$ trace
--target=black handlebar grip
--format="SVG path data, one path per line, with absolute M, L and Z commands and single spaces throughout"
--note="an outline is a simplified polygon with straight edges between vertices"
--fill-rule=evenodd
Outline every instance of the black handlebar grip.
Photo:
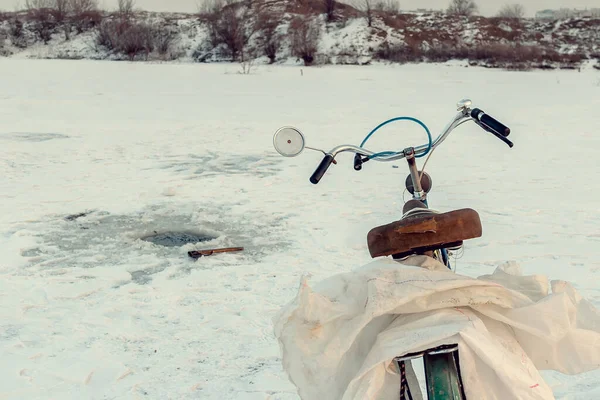
M 313 174 L 310 178 L 310 182 L 317 185 L 327 170 L 334 160 L 333 156 L 329 154 L 326 154 L 326 155 L 321 162 Z
M 493 131 L 505 137 L 509 136 L 510 132 L 511 132 L 509 128 L 481 110 L 476 108 L 472 110 L 471 115 L 474 119 L 481 123 L 484 127 L 488 127 Z

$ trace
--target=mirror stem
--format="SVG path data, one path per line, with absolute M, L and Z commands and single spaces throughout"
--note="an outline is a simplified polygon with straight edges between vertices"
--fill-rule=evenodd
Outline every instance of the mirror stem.
M 326 152 L 323 150 L 310 147 L 306 146 L 305 149 L 313 150 L 319 152 L 324 153 L 322 154 L 326 155 Z

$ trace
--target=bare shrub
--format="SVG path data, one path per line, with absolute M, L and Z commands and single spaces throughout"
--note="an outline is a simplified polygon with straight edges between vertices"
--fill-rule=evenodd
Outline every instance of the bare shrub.
M 400 4 L 398 0 L 379 0 L 373 2 L 373 9 L 387 14 L 400 14 Z
M 558 20 L 565 20 L 574 16 L 574 10 L 567 8 L 561 8 L 555 12 L 555 18 Z
M 234 0 L 224 0 L 220 9 L 208 16 L 211 29 L 211 41 L 214 47 L 224 44 L 228 50 L 233 60 L 237 59 L 244 46 L 245 42 L 244 26 L 247 15 L 244 11 L 239 8 L 245 7 Z
M 172 58 L 172 49 L 176 39 L 176 34 L 173 32 L 165 28 L 154 29 L 153 38 L 153 46 L 152 46 L 155 50 L 163 59 Z
M 9 25 L 8 33 L 12 43 L 14 47 L 21 48 L 27 48 L 27 41 L 25 37 L 23 21 L 17 18 L 12 21 Z
M 424 56 L 428 61 L 433 62 L 446 62 L 455 59 L 469 59 L 470 50 L 464 46 L 455 46 L 447 44 L 439 44 L 429 48 L 424 52 Z
M 301 58 L 306 66 L 310 65 L 315 61 L 320 33 L 319 26 L 313 21 L 306 17 L 298 16 L 291 21 L 289 29 L 290 34 L 292 55 Z
M 375 54 L 376 58 L 400 63 L 417 62 L 423 61 L 424 57 L 423 51 L 419 45 L 408 45 L 406 44 L 390 46 L 386 41 L 384 44 L 378 48 Z
M 58 24 L 55 18 L 55 14 L 52 9 L 46 8 L 35 8 L 28 11 L 28 17 L 32 22 L 31 29 L 38 38 L 46 44 L 51 40 L 54 31 Z
M 118 5 L 118 12 L 121 16 L 122 17 L 128 19 L 133 15 L 136 2 L 135 0 L 118 0 L 117 7 Z
M 478 8 L 474 0 L 452 0 L 447 10 L 447 14 L 453 15 L 470 16 L 477 12 Z
M 490 44 L 481 45 L 474 48 L 470 51 L 469 60 L 493 62 L 521 61 L 517 56 L 512 46 L 506 44 L 496 43 L 488 43 Z
M 65 19 L 67 15 L 71 13 L 76 14 L 89 11 L 98 10 L 98 0 L 25 0 L 25 8 L 30 11 L 33 10 L 39 10 L 44 9 L 51 10 L 58 23 Z
M 277 30 L 281 19 L 281 15 L 271 13 L 263 9 L 259 14 L 257 19 L 258 43 L 264 55 L 268 57 L 271 64 L 275 62 L 282 40 L 282 35 Z
M 476 61 L 484 61 L 490 65 L 501 66 L 506 68 L 517 69 L 544 68 L 548 63 L 553 64 L 558 64 L 564 67 L 568 67 L 572 68 L 586 58 L 584 54 L 577 53 L 573 54 L 566 54 L 560 53 L 551 48 L 535 45 L 508 44 L 492 43 L 478 46 L 470 51 L 469 59 Z
M 98 4 L 97 0 L 25 0 L 25 6 L 28 11 L 28 18 L 34 21 L 34 30 L 39 38 L 47 43 L 53 31 L 59 26 L 64 32 L 66 41 L 70 39 L 71 33 L 73 26 L 79 34 L 97 25 L 101 20 L 102 16 L 98 10 Z
M 32 12 L 43 13 L 50 13 L 55 21 L 55 22 L 59 23 L 63 21 L 66 17 L 69 11 L 70 5 L 70 0 L 25 0 L 25 7 L 28 11 Z
M 54 0 L 25 0 L 24 4 L 24 8 L 28 11 L 40 9 L 52 9 L 54 6 Z
M 255 58 L 251 57 L 247 57 L 247 58 L 242 60 L 240 64 L 240 69 L 239 73 L 245 75 L 251 74 L 252 72 L 255 68 Z
M 18 48 L 23 49 L 27 47 L 27 37 L 25 36 L 25 32 L 23 20 L 17 17 L 13 19 L 7 21 L 6 34 L 12 45 Z
M 498 12 L 497 17 L 501 18 L 514 19 L 522 19 L 525 15 L 525 10 L 523 6 L 519 4 L 507 4 L 502 7 Z
M 209 41 L 214 49 L 223 44 L 232 60 L 236 60 L 243 58 L 243 54 L 250 40 L 258 31 L 258 25 L 253 17 L 254 5 L 251 1 L 225 0 L 207 0 L 200 6 L 201 10 L 201 16 L 207 23 L 209 27 Z
M 327 21 L 330 22 L 334 20 L 335 16 L 335 12 L 337 3 L 336 0 L 322 0 L 324 11 L 325 12 Z
M 147 59 L 149 54 L 154 50 L 153 36 L 151 27 L 149 25 L 141 23 L 135 23 L 129 25 L 125 31 L 119 36 L 119 46 L 118 50 L 122 53 L 127 55 L 132 62 L 138 54 L 143 53 Z
M 400 3 L 396 0 L 355 0 L 352 4 L 362 15 L 370 28 L 372 25 L 376 14 L 384 14 L 384 18 L 393 15 L 398 15 L 400 12 Z
M 69 0 L 71 16 L 70 20 L 77 33 L 80 34 L 97 26 L 101 23 L 103 16 L 98 7 L 98 0 Z
M 96 44 L 109 50 L 114 50 L 117 48 L 116 31 L 117 26 L 114 21 L 105 20 L 99 25 L 98 30 L 96 36 Z
M 223 0 L 199 0 L 197 4 L 197 8 L 199 16 L 206 16 L 216 12 L 220 10 L 223 6 Z
M 97 10 L 90 10 L 88 11 L 83 11 L 77 14 L 73 15 L 72 19 L 74 27 L 79 34 L 89 30 L 99 25 L 103 21 L 103 16 L 101 12 Z
M 54 4 L 54 0 L 25 0 L 25 9 L 29 10 L 33 9 L 48 8 L 48 9 L 53 8 Z
M 105 20 L 99 26 L 96 38 L 96 44 L 117 54 L 121 54 L 127 56 L 129 60 L 133 61 L 141 55 L 146 59 L 154 52 L 160 56 L 163 60 L 168 59 L 173 59 L 176 55 L 173 51 L 173 46 L 176 39 L 176 33 L 163 26 L 154 27 L 145 23 L 139 23 L 124 19 L 118 19 L 116 20 Z
M 353 4 L 354 7 L 361 12 L 362 15 L 365 19 L 367 23 L 368 27 L 371 27 L 373 22 L 375 7 L 375 0 L 356 0 Z
M 66 40 L 70 39 L 72 24 L 69 17 L 72 12 L 74 4 L 75 5 L 74 1 L 83 1 L 81 0 L 25 0 L 25 6 L 28 11 L 29 18 L 34 21 L 34 30 L 40 39 L 47 44 L 54 30 L 58 27 L 63 28 Z
M 541 46 L 514 44 L 492 43 L 482 43 L 473 47 L 468 47 L 463 44 L 446 42 L 424 49 L 416 43 L 409 45 L 390 46 L 385 44 L 377 50 L 376 57 L 387 60 L 400 63 L 429 61 L 430 62 L 444 62 L 456 59 L 468 60 L 472 63 L 481 63 L 487 66 L 526 70 L 532 68 L 544 68 L 550 64 L 556 64 L 566 67 L 573 67 L 585 59 L 585 55 L 579 53 L 571 54 L 562 54 L 553 49 Z
M 220 43 L 220 26 L 221 12 L 225 6 L 225 0 L 203 0 L 198 5 L 200 17 L 207 23 L 209 30 L 209 41 L 212 47 L 217 47 Z
M 69 0 L 69 8 L 71 12 L 77 15 L 89 12 L 98 10 L 98 0 Z
M 348 65 L 354 65 L 358 64 L 357 60 L 359 56 L 357 49 L 353 46 L 342 45 L 336 53 L 331 57 L 330 56 L 330 61 L 334 61 L 335 64 Z
M 100 25 L 96 38 L 96 44 L 116 53 L 126 55 L 132 62 L 139 54 L 143 54 L 147 60 L 149 54 L 155 50 L 155 33 L 150 25 L 143 23 L 133 23 L 126 20 L 120 20 L 116 21 L 103 21 Z
M 7 32 L 4 28 L 0 27 L 0 56 L 4 56 L 8 54 L 7 50 L 5 48 L 5 41 L 6 41 L 8 37 L 8 33 Z
M 595 52 L 591 54 L 590 55 L 590 59 L 596 59 L 599 64 L 600 64 L 600 52 Z
M 54 5 L 53 7 L 56 20 L 59 23 L 65 20 L 69 11 L 70 7 L 70 0 L 53 0 Z

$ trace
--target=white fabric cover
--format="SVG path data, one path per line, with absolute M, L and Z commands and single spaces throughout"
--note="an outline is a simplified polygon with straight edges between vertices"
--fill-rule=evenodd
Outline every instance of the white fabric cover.
M 451 272 L 444 265 L 427 256 L 414 256 L 400 263 L 387 258 L 377 260 L 352 272 L 333 276 L 311 288 L 306 277 L 302 279 L 297 297 L 283 308 L 275 319 L 275 333 L 282 350 L 283 366 L 303 400 L 398 400 L 400 379 L 393 358 L 445 344 L 458 343 L 461 373 L 467 399 L 554 399 L 552 392 L 537 370 L 555 370 L 567 374 L 576 374 L 600 368 L 600 315 L 591 303 L 583 299 L 570 284 L 560 281 L 549 282 L 544 276 L 522 276 L 518 265 L 510 263 L 498 267 L 494 273 L 476 279 Z M 420 398 L 417 385 L 413 383 L 411 389 L 415 399 Z M 409 368 L 409 382 L 414 382 L 414 372 Z

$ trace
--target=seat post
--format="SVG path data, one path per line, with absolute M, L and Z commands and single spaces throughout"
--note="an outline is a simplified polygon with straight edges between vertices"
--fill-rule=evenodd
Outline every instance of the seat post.
M 411 147 L 404 150 L 405 157 L 407 161 L 414 190 L 413 199 L 421 201 L 426 203 L 426 193 L 423 189 L 421 184 L 421 180 L 419 176 L 419 172 L 416 163 L 415 150 Z

